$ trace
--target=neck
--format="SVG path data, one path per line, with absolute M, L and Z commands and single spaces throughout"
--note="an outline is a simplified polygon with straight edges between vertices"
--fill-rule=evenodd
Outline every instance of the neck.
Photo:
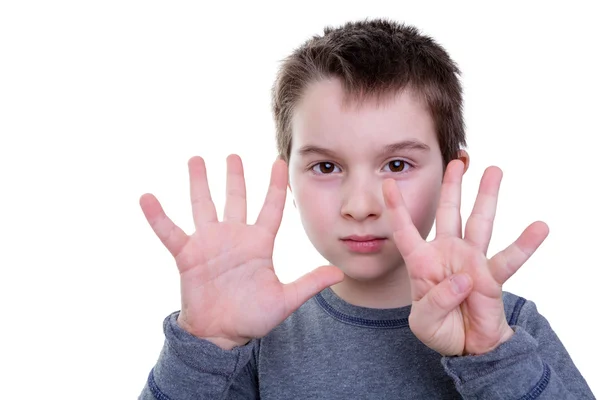
M 388 274 L 375 280 L 356 280 L 347 275 L 341 283 L 330 286 L 334 293 L 343 300 L 350 304 L 363 307 L 381 309 L 403 307 L 412 304 L 410 285 L 410 281 L 405 267 L 401 266 Z

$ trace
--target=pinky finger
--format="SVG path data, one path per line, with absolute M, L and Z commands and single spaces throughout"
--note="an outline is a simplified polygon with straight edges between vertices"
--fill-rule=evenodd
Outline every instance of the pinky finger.
M 140 197 L 139 203 L 146 218 L 151 227 L 160 240 L 174 257 L 181 251 L 188 239 L 188 237 L 183 230 L 173 223 L 171 219 L 166 215 L 161 205 L 154 195 L 150 194 L 145 194 Z
M 505 249 L 490 259 L 490 271 L 494 279 L 500 284 L 504 284 L 534 253 L 549 234 L 549 228 L 543 221 L 538 221 L 529 225 L 523 232 L 518 239 Z

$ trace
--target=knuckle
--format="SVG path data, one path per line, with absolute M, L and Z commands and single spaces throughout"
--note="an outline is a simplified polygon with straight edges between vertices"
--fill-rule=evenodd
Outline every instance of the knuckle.
M 429 300 L 430 306 L 434 309 L 439 309 L 446 310 L 448 307 L 448 290 L 444 287 L 437 287 L 430 292 Z

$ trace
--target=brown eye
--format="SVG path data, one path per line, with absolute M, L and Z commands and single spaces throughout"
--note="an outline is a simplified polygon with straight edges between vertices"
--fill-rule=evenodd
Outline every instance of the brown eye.
M 407 162 L 403 160 L 393 160 L 386 165 L 388 165 L 391 172 L 401 172 L 405 170 L 407 166 Z
M 319 164 L 320 168 L 320 172 L 325 173 L 329 173 L 333 172 L 334 168 L 334 164 L 328 162 L 324 162 Z
M 315 164 L 312 168 L 313 171 L 318 174 L 330 174 L 334 172 L 336 167 L 333 163 L 329 162 L 322 162 Z

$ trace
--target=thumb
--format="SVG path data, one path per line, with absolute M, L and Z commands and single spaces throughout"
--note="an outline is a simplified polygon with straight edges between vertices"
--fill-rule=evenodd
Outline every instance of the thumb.
M 330 266 L 322 266 L 304 275 L 295 281 L 284 285 L 284 293 L 286 304 L 287 315 L 291 314 L 299 308 L 303 304 L 311 298 L 326 288 L 342 281 L 345 275 L 338 267 Z
M 472 290 L 473 284 L 471 277 L 465 273 L 461 273 L 450 276 L 435 286 L 421 299 L 413 303 L 411 311 L 411 329 L 420 333 L 428 337 L 428 331 L 435 332 L 439 326 L 450 312 L 459 306 L 466 298 Z

